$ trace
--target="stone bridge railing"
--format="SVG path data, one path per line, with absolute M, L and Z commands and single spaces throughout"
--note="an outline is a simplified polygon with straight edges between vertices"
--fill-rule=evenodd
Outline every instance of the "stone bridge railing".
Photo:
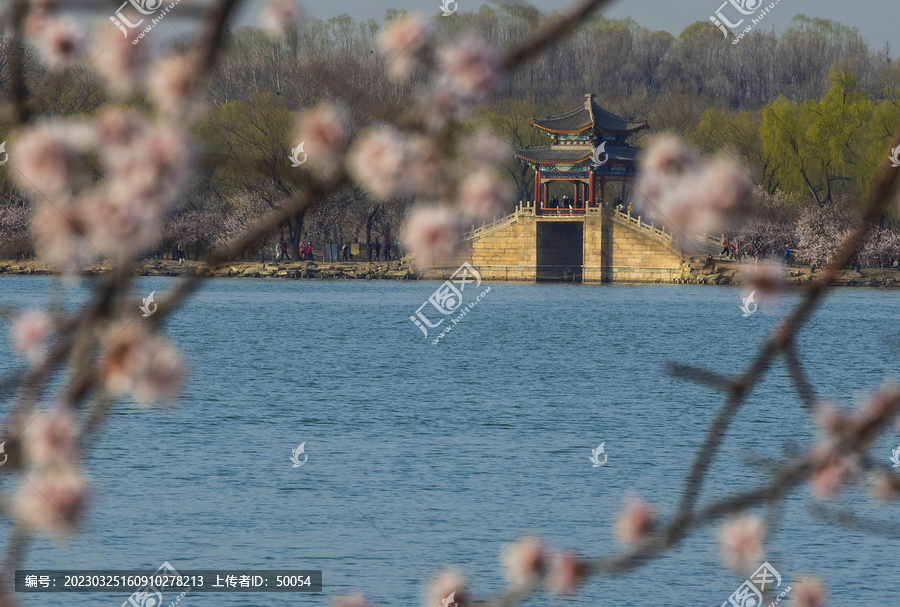
M 504 217 L 500 217 L 490 222 L 483 222 L 481 226 L 477 227 L 473 225 L 471 229 L 463 235 L 463 241 L 469 241 L 492 233 L 516 222 L 520 216 L 530 215 L 534 216 L 534 202 L 521 202 L 520 200 L 514 212 Z
M 617 209 L 613 209 L 612 214 L 613 219 L 634 229 L 645 234 L 667 246 L 673 251 L 680 254 L 680 251 L 672 234 L 666 231 L 664 227 L 656 227 L 652 222 L 649 224 L 643 222 L 641 216 L 634 216 L 629 212 L 624 212 Z
M 680 250 L 672 234 L 663 227 L 657 227 L 652 222 L 648 224 L 643 222 L 641 216 L 634 216 L 629 212 L 625 212 L 612 208 L 611 213 L 614 220 L 626 225 L 635 230 L 645 234 L 663 244 L 675 252 L 680 254 Z M 520 216 L 535 216 L 535 202 L 520 201 L 513 213 L 496 219 L 490 222 L 483 222 L 480 227 L 473 226 L 463 237 L 463 241 L 470 241 L 490 234 L 516 222 Z M 601 212 L 599 207 L 591 207 L 588 212 Z

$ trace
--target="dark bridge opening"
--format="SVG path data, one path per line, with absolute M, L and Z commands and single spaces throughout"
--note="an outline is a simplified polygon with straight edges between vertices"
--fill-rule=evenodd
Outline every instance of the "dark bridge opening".
M 536 262 L 537 266 L 536 280 L 541 281 L 561 281 L 582 282 L 583 252 L 583 241 L 584 223 L 578 222 L 540 221 L 537 224 Z

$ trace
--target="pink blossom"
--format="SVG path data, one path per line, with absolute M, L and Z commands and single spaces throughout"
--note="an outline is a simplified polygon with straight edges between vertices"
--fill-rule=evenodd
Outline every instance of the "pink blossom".
M 29 38 L 36 41 L 40 41 L 42 34 L 47 28 L 50 22 L 53 18 L 50 10 L 45 9 L 35 6 L 32 9 L 29 13 L 24 24 L 24 31 Z
M 196 55 L 174 55 L 159 63 L 150 73 L 148 80 L 149 94 L 154 103 L 165 113 L 172 115 L 186 115 L 191 113 L 195 102 L 193 96 L 200 70 Z
M 435 134 L 439 133 L 449 124 L 454 122 L 458 123 L 463 121 L 467 110 L 461 102 L 458 96 L 445 85 L 439 84 L 434 90 L 424 96 L 419 103 L 422 113 L 422 120 L 427 131 Z
M 371 603 L 365 595 L 357 593 L 357 594 L 342 596 L 336 596 L 332 602 L 332 607 L 372 607 Z
M 459 152 L 465 161 L 476 167 L 480 167 L 486 165 L 494 167 L 500 167 L 507 163 L 513 155 L 512 149 L 507 141 L 485 131 L 479 131 L 465 139 L 459 147 Z
M 671 134 L 663 134 L 654 138 L 644 153 L 642 164 L 644 171 L 651 173 L 658 173 L 673 176 L 683 175 L 694 169 L 699 159 L 696 150 L 683 142 L 680 138 Z
M 827 598 L 825 586 L 821 579 L 811 577 L 803 577 L 798 580 L 792 588 L 791 598 L 792 604 L 798 607 L 827 607 Z
M 98 118 L 95 124 L 99 142 L 99 150 L 105 163 L 112 168 L 121 162 L 121 157 L 128 147 L 139 141 L 149 128 L 149 124 L 139 112 L 112 107 L 104 110 Z
M 440 192 L 449 191 L 451 184 L 445 168 L 449 162 L 438 148 L 433 138 L 419 135 L 412 135 L 406 140 L 407 167 L 403 182 L 404 189 L 424 195 L 434 195 Z
M 141 81 L 146 65 L 146 43 L 134 46 L 128 38 L 123 37 L 118 29 L 113 27 L 103 27 L 96 33 L 97 39 L 93 54 L 94 58 L 91 65 L 95 67 L 107 83 L 112 91 L 121 95 L 127 95 L 132 92 L 137 82 Z
M 81 475 L 71 469 L 58 469 L 54 468 L 41 471 L 24 477 L 22 481 L 13 506 L 17 518 L 28 528 L 58 536 L 70 535 L 78 525 L 87 505 L 88 491 L 84 480 Z
M 747 171 L 726 157 L 720 157 L 701 163 L 697 160 L 697 152 L 670 134 L 657 139 L 643 156 L 641 176 L 636 186 L 637 199 L 661 214 L 663 219 L 679 231 L 702 232 L 715 232 L 721 230 L 729 219 L 747 210 L 753 186 Z
M 753 187 L 748 171 L 726 156 L 719 156 L 704 165 L 696 181 L 693 191 L 695 202 L 699 207 L 708 209 L 720 216 L 727 217 L 746 212 L 748 209 Z
M 336 172 L 342 162 L 342 154 L 347 143 L 348 125 L 343 111 L 332 105 L 322 105 L 303 113 L 298 119 L 294 137 L 294 141 L 305 142 L 304 151 L 308 156 L 309 163 L 326 176 L 331 176 Z
M 586 577 L 587 571 L 586 564 L 576 552 L 565 552 L 552 555 L 549 573 L 547 577 L 547 586 L 551 593 L 566 595 L 575 593 L 581 586 Z
M 262 12 L 261 19 L 263 29 L 273 36 L 279 36 L 285 33 L 287 29 L 300 23 L 302 16 L 302 11 L 298 3 L 293 0 L 270 0 L 264 8 Z
M 429 586 L 424 603 L 425 607 L 456 607 L 452 604 L 457 603 L 459 607 L 466 607 L 468 603 L 467 590 L 465 580 L 459 571 L 452 569 L 439 572 Z
M 514 196 L 513 188 L 499 177 L 495 171 L 487 169 L 481 169 L 472 174 L 463 182 L 460 192 L 460 206 L 465 218 L 484 220 L 490 220 L 503 213 L 510 205 Z
M 783 290 L 785 285 L 784 270 L 779 264 L 770 263 L 747 264 L 741 267 L 743 292 L 746 295 L 753 291 L 763 299 L 770 301 L 776 300 L 779 293 Z
M 626 544 L 638 543 L 647 539 L 656 524 L 657 514 L 651 504 L 641 498 L 632 498 L 627 501 L 616 522 L 615 529 L 616 536 L 621 543 Z
M 181 388 L 184 378 L 184 366 L 180 354 L 163 338 L 149 334 L 143 325 L 127 325 L 123 328 L 115 326 L 112 330 L 112 339 L 106 349 L 100 367 L 101 375 L 108 390 L 116 394 L 131 393 L 137 401 L 147 403 L 163 400 L 170 400 L 176 397 Z
M 70 464 L 75 454 L 75 445 L 74 441 L 75 423 L 72 413 L 67 408 L 57 407 L 48 412 L 41 412 L 29 422 L 22 433 L 22 440 L 26 459 L 32 464 L 39 468 L 44 467 L 64 467 Z
M 169 126 L 160 125 L 149 129 L 130 144 L 119 146 L 117 153 L 104 156 L 104 160 L 109 163 L 111 171 L 109 187 L 110 197 L 120 203 L 129 201 L 145 207 L 147 211 L 156 214 L 168 210 L 189 176 L 191 169 L 191 151 L 183 133 Z
M 56 206 L 47 203 L 39 206 L 32 223 L 32 231 L 34 235 L 37 253 L 50 265 L 71 274 L 77 273 L 99 256 L 99 250 L 90 241 L 87 236 L 93 222 L 81 205 L 71 202 Z
M 722 524 L 719 535 L 722 558 L 726 565 L 737 572 L 745 572 L 758 565 L 763 556 L 763 541 L 765 533 L 765 526 L 763 521 L 755 516 L 747 515 Z
M 406 223 L 402 240 L 407 250 L 416 257 L 417 263 L 426 264 L 432 263 L 434 259 L 452 254 L 459 240 L 460 232 L 458 218 L 452 211 L 442 206 L 416 206 L 410 213 Z
M 129 259 L 151 246 L 160 237 L 161 215 L 158 208 L 146 204 L 146 199 L 131 197 L 121 197 L 115 198 L 103 192 L 95 192 L 83 198 L 80 202 L 85 208 L 86 214 L 94 219 L 88 224 L 87 238 L 102 254 L 114 259 Z
M 845 455 L 834 451 L 831 445 L 824 444 L 816 447 L 813 451 L 814 461 L 813 470 L 809 480 L 813 495 L 818 499 L 828 499 L 840 492 L 840 485 L 850 480 L 859 471 L 858 457 L 854 455 Z
M 415 68 L 417 55 L 426 46 L 428 39 L 428 29 L 423 19 L 417 15 L 403 15 L 388 23 L 378 36 L 377 43 L 378 50 L 388 58 L 390 75 L 394 80 L 403 81 L 409 78 Z
M 175 348 L 168 346 L 166 341 L 159 340 L 148 354 L 143 372 L 136 380 L 134 390 L 134 396 L 139 401 L 147 403 L 163 400 L 172 400 L 180 393 L 185 379 L 184 363 L 180 354 Z
M 59 121 L 45 121 L 25 131 L 9 151 L 11 166 L 21 174 L 20 185 L 37 197 L 52 196 L 62 193 L 66 189 L 73 188 L 81 167 L 81 155 L 94 144 L 91 131 L 78 124 Z
M 484 100 L 493 89 L 500 78 L 500 63 L 496 51 L 482 39 L 467 37 L 440 49 L 438 55 L 441 72 L 441 80 L 452 91 L 463 98 L 477 101 Z
M 12 324 L 10 330 L 12 340 L 16 349 L 24 354 L 31 360 L 39 360 L 43 357 L 45 348 L 45 341 L 52 329 L 52 323 L 49 317 L 45 312 L 38 310 L 28 310 L 18 317 Z
M 63 19 L 49 18 L 44 23 L 38 38 L 38 47 L 42 56 L 52 70 L 62 69 L 73 64 L 81 48 L 83 40 L 83 35 L 77 23 L 70 19 Z
M 406 163 L 408 156 L 408 143 L 404 135 L 392 127 L 384 126 L 367 130 L 353 145 L 348 155 L 348 170 L 358 183 L 380 198 L 385 198 L 404 189 L 407 168 Z
M 846 412 L 832 403 L 825 402 L 817 404 L 814 414 L 814 421 L 819 428 L 826 436 L 835 437 L 841 434 L 846 428 L 849 423 L 849 417 Z
M 538 539 L 533 537 L 524 537 L 514 544 L 510 545 L 503 553 L 503 561 L 506 571 L 506 577 L 514 586 L 526 586 L 531 584 L 537 576 L 543 573 L 545 567 L 546 551 L 544 544 Z

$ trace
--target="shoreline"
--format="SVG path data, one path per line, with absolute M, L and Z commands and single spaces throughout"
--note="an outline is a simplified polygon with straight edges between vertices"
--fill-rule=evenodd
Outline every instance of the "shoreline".
M 301 262 L 276 262 L 242 261 L 228 264 L 209 274 L 210 278 L 270 278 L 358 280 L 446 280 L 456 268 L 437 268 L 416 272 L 408 259 L 393 261 Z M 680 274 L 673 282 L 618 282 L 614 284 L 673 284 L 734 286 L 740 284 L 739 271 L 741 264 L 728 260 L 716 260 L 716 268 L 704 270 L 701 262 L 684 262 Z M 837 277 L 833 286 L 848 287 L 900 288 L 900 268 L 862 268 L 860 272 L 844 269 Z M 184 266 L 170 260 L 143 260 L 135 272 L 135 276 L 187 276 L 196 272 L 200 262 L 185 260 Z M 0 260 L 0 276 L 51 276 L 60 274 L 41 261 L 31 260 Z M 785 267 L 785 280 L 788 285 L 806 285 L 818 276 L 805 266 Z M 114 266 L 106 260 L 83 270 L 82 276 L 98 276 L 110 271 Z M 491 280 L 490 282 L 508 282 L 501 280 Z

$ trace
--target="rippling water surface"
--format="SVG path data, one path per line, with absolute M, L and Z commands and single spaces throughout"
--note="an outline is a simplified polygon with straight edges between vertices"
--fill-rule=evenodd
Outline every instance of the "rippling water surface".
M 538 533 L 553 545 L 602 556 L 615 548 L 611 524 L 624 499 L 639 494 L 671 513 L 691 458 L 720 399 L 710 388 L 668 377 L 665 362 L 677 360 L 727 373 L 740 370 L 793 298 L 765 305 L 751 318 L 742 318 L 738 290 L 708 287 L 497 284 L 438 345 L 432 345 L 408 319 L 439 283 L 212 280 L 166 324 L 165 332 L 182 346 L 191 364 L 190 380 L 179 407 L 144 409 L 127 402 L 118 405 L 88 462 L 94 500 L 82 534 L 63 545 L 41 539 L 30 544 L 27 568 L 155 569 L 165 560 L 182 569 L 322 569 L 325 588 L 323 594 L 193 594 L 179 605 L 239 606 L 328 605 L 332 596 L 359 588 L 383 607 L 419 605 L 426 582 L 439 567 L 459 566 L 478 595 L 493 594 L 502 586 L 499 550 L 524 533 Z M 836 290 L 801 335 L 800 351 L 819 394 L 852 407 L 853 399 L 897 373 L 898 291 Z M 766 557 L 786 579 L 812 572 L 829 580 L 834 605 L 898 605 L 897 539 L 831 527 L 809 515 L 807 489 L 794 493 L 781 513 Z M 704 499 L 763 482 L 792 447 L 807 448 L 815 437 L 781 366 L 775 365 L 739 415 L 714 466 Z M 721 605 L 743 580 L 722 567 L 711 527 L 633 574 L 593 581 L 574 599 L 537 598 L 533 605 Z M 0 278 L 0 304 L 43 305 L 54 283 L 41 277 Z M 24 606 L 120 606 L 128 594 L 28 594 Z M 857 490 L 830 507 L 900 524 L 897 506 L 875 507 Z M 5 329 L 0 336 L 0 370 L 5 374 L 22 365 L 10 352 Z M 900 437 L 896 431 L 878 443 L 875 454 L 885 462 Z M 142 295 L 169 287 L 171 280 L 147 278 L 137 284 Z M 300 468 L 291 467 L 290 451 L 304 441 L 309 460 Z M 594 469 L 590 451 L 605 441 L 607 464 Z M 85 291 L 69 288 L 65 295 L 74 304 Z

